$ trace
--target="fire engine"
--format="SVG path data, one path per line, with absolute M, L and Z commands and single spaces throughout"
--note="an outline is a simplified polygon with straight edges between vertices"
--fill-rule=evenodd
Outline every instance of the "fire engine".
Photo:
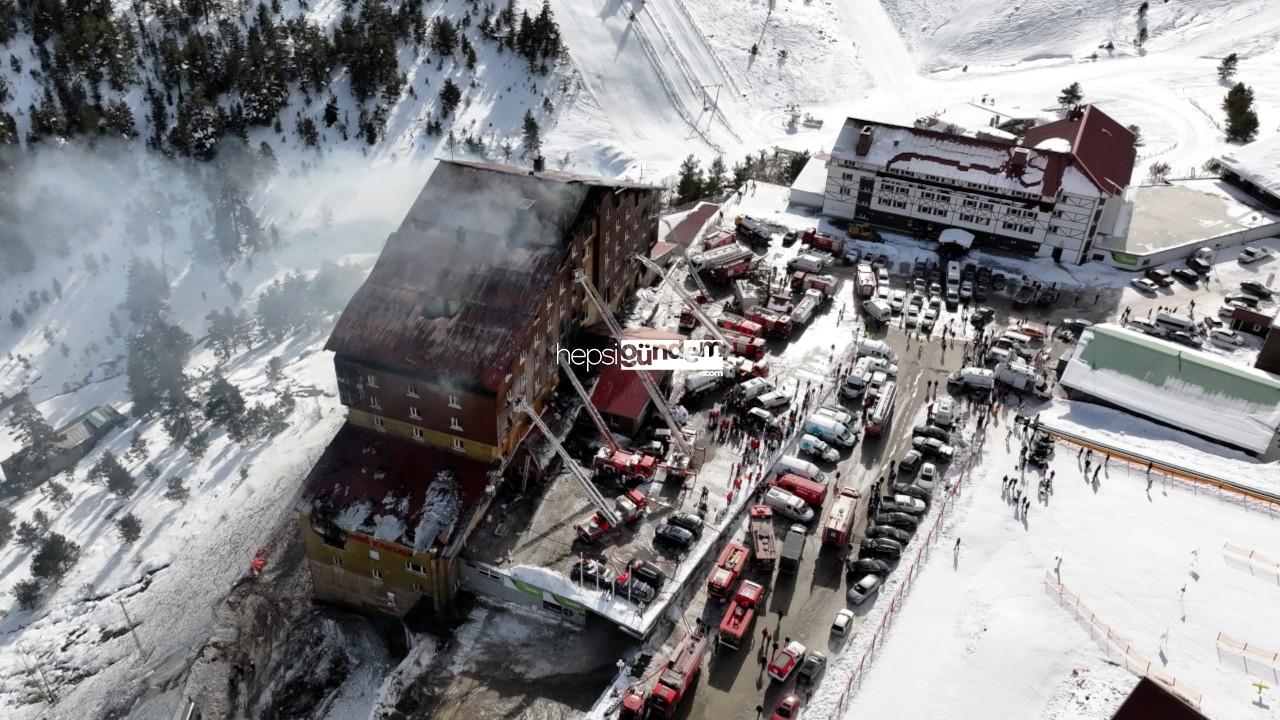
M 749 529 L 753 548 L 753 558 L 757 564 L 771 567 L 777 562 L 778 556 L 777 540 L 774 530 L 772 517 L 773 513 L 770 507 L 764 504 L 753 506 L 750 511 Z
M 742 572 L 749 556 L 749 550 L 740 544 L 730 543 L 721 554 L 715 566 L 708 579 L 707 590 L 709 596 L 718 600 L 725 600 Z
M 755 609 L 759 604 L 764 592 L 762 585 L 743 579 L 720 624 L 719 643 L 733 649 L 737 649 L 749 631 L 755 614 Z
M 792 332 L 792 321 L 790 317 L 764 308 L 757 307 L 746 314 L 747 321 L 760 325 L 767 336 L 778 339 L 788 339 Z
M 629 484 L 639 484 L 653 478 L 658 465 L 657 459 L 648 455 L 619 448 L 601 447 L 594 457 L 592 467 L 602 475 L 616 477 Z
M 824 544 L 842 547 L 848 543 L 851 537 L 851 531 L 860 494 L 855 490 L 848 487 L 842 486 L 838 490 L 830 510 L 824 522 L 822 533 L 822 540 Z
M 611 511 L 615 518 L 611 520 L 604 512 L 598 510 L 585 525 L 576 525 L 575 530 L 579 538 L 585 543 L 593 543 L 619 530 L 622 526 L 634 523 L 640 519 L 647 508 L 648 503 L 647 496 L 639 490 L 630 490 L 626 494 L 616 497 Z
M 744 335 L 755 337 L 760 337 L 764 334 L 764 329 L 762 325 L 758 323 L 750 321 L 740 316 L 729 313 L 724 313 L 717 319 L 717 323 L 720 328 Z
M 686 637 L 673 655 L 662 667 L 657 680 L 646 701 L 646 708 L 651 716 L 667 718 L 673 717 L 680 703 L 688 693 L 700 672 L 703 658 L 708 642 L 706 634 L 692 633 Z

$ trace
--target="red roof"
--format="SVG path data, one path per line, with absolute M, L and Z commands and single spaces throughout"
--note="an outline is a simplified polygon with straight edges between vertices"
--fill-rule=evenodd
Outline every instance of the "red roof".
M 639 421 L 646 411 L 651 401 L 638 375 L 638 371 L 624 369 L 615 364 L 603 367 L 600 372 L 599 380 L 591 396 L 592 403 L 602 414 Z M 625 336 L 633 339 L 684 340 L 684 336 L 678 333 L 650 328 L 631 328 L 625 330 Z M 661 380 L 663 373 L 650 370 L 649 375 L 656 383 Z
M 1071 145 L 1070 153 L 1077 168 L 1087 175 L 1094 184 L 1107 193 L 1115 193 L 1129 184 L 1136 159 L 1135 136 L 1131 131 L 1092 105 L 1087 105 L 1079 112 L 1073 112 L 1065 119 L 1032 128 L 1027 131 L 1023 143 L 1025 147 L 1033 148 L 1046 139 L 1059 138 L 1067 140 Z
M 663 240 L 687 248 L 690 244 L 702 231 L 708 221 L 720 208 L 719 204 L 703 202 L 685 216 L 666 236 Z

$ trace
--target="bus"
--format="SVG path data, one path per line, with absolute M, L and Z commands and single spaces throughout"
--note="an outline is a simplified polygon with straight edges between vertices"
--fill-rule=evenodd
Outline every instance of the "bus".
M 896 398 L 896 382 L 890 381 L 883 385 L 873 407 L 868 416 L 865 428 L 866 434 L 872 436 L 881 436 L 890 423 L 892 418 L 894 402 Z

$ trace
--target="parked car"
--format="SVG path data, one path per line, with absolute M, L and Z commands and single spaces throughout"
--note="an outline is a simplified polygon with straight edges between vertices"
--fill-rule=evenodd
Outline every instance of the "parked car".
M 1130 281 L 1131 286 L 1140 292 L 1153 295 L 1157 293 L 1158 287 L 1155 283 L 1145 278 L 1135 278 Z
M 693 535 L 695 539 L 700 537 L 703 527 L 703 522 L 700 517 L 691 513 L 683 512 L 675 512 L 666 517 L 666 522 L 672 525 L 685 529 Z
M 921 499 L 903 494 L 897 494 L 892 497 L 882 501 L 881 508 L 890 511 L 904 512 L 915 515 L 923 514 L 927 509 L 927 504 Z
M 898 463 L 898 473 L 914 473 L 918 468 L 923 458 L 922 453 L 916 449 L 912 449 L 906 453 Z
M 630 570 L 631 574 L 639 580 L 652 587 L 656 590 L 660 590 L 666 579 L 665 572 L 652 562 L 636 558 L 631 561 Z
M 922 501 L 927 504 L 932 501 L 932 496 L 931 492 L 914 484 L 897 484 L 892 487 L 894 493 L 908 496 Z
M 959 296 L 962 302 L 969 302 L 973 295 L 973 282 L 966 280 L 961 283 L 959 291 Z
M 1271 257 L 1272 251 L 1268 248 L 1260 246 L 1247 246 L 1241 250 L 1237 258 L 1240 263 L 1247 264 L 1258 262 Z
M 782 698 L 777 707 L 771 715 L 771 720 L 792 720 L 798 717 L 802 703 L 801 698 L 795 694 L 788 694 Z
M 1224 303 L 1239 305 L 1253 309 L 1258 307 L 1259 303 L 1259 298 L 1248 294 L 1238 293 L 1225 296 Z
M 873 525 L 867 529 L 866 536 L 870 538 L 888 538 L 901 543 L 904 545 L 910 541 L 912 535 L 909 531 L 889 525 Z
M 863 577 L 848 590 L 847 595 L 848 601 L 855 605 L 860 605 L 872 596 L 880 587 L 882 580 L 880 575 L 870 574 Z
M 919 519 L 906 513 L 894 512 L 884 512 L 876 515 L 874 521 L 876 525 L 888 525 L 913 530 L 918 526 Z
M 906 311 L 905 327 L 909 329 L 917 327 L 920 319 L 920 306 L 912 304 Z
M 1181 281 L 1193 287 L 1198 286 L 1200 276 L 1195 272 L 1189 268 L 1184 268 L 1180 267 L 1172 270 L 1172 275 Z
M 812 651 L 807 653 L 797 672 L 796 683 L 802 686 L 812 686 L 817 684 L 821 677 L 825 669 L 826 659 L 822 653 L 816 651 Z
M 831 636 L 836 639 L 841 640 L 847 638 L 855 617 L 854 613 L 847 609 L 841 609 L 836 615 L 833 621 L 830 632 Z
M 614 593 L 616 597 L 629 598 L 634 602 L 640 604 L 647 604 L 653 601 L 656 594 L 654 588 L 637 578 L 633 573 L 623 573 L 614 580 Z
M 1227 329 L 1212 329 L 1209 334 L 1209 338 L 1210 342 L 1221 347 L 1232 348 L 1244 345 L 1244 340 L 1240 333 Z
M 1152 268 L 1145 271 L 1145 277 L 1160 287 L 1167 287 L 1173 285 L 1173 280 L 1170 276 L 1170 272 L 1157 268 Z
M 940 427 L 933 425 L 919 425 L 913 428 L 913 437 L 927 437 L 937 439 L 945 443 L 950 441 L 950 433 L 946 430 Z
M 891 570 L 889 564 L 881 559 L 869 557 L 850 559 L 847 563 L 847 571 L 851 574 L 857 574 L 864 575 L 868 573 L 888 574 Z
M 1243 281 L 1240 285 L 1242 291 L 1248 294 L 1264 299 L 1270 299 L 1274 293 L 1270 288 L 1263 284 L 1255 281 Z
M 1202 343 L 1201 339 L 1197 336 L 1184 331 L 1171 331 L 1164 336 L 1167 340 L 1193 348 L 1197 348 L 1201 347 Z
M 685 528 L 667 523 L 663 523 L 657 526 L 654 531 L 654 544 L 673 549 L 686 549 L 692 546 L 696 540 L 695 535 Z
M 1186 260 L 1186 264 L 1189 268 L 1202 275 L 1207 275 L 1211 270 L 1212 266 L 1208 261 L 1195 257 L 1191 257 Z
M 995 312 L 993 308 L 987 307 L 979 307 L 974 309 L 970 316 L 970 322 L 976 327 L 983 327 L 991 321 L 994 317 Z
M 612 585 L 618 575 L 604 563 L 594 559 L 582 559 L 575 562 L 570 572 L 571 579 L 585 585 L 597 585 L 603 588 Z
M 861 554 L 873 555 L 895 559 L 900 558 L 903 547 L 901 543 L 887 538 L 869 538 L 862 541 L 860 548 Z
M 793 229 L 788 231 L 783 235 L 782 242 L 782 246 L 791 246 L 798 240 L 798 231 Z
M 936 466 L 932 463 L 924 463 L 921 467 L 914 484 L 928 491 L 932 491 L 937 478 L 937 471 Z
M 806 647 L 800 642 L 793 640 L 777 652 L 768 668 L 769 675 L 775 680 L 782 682 L 787 680 L 802 660 L 806 652 Z
M 903 290 L 894 290 L 889 302 L 893 314 L 900 314 L 903 310 L 906 300 L 906 292 Z
M 951 446 L 934 438 L 918 437 L 913 437 L 912 442 L 913 448 L 927 455 L 934 456 L 947 460 L 952 457 L 954 450 Z
M 799 452 L 803 455 L 807 455 L 819 458 L 824 461 L 829 462 L 837 462 L 839 459 L 839 452 L 834 448 L 824 441 L 811 434 L 803 434 L 800 440 L 799 447 Z

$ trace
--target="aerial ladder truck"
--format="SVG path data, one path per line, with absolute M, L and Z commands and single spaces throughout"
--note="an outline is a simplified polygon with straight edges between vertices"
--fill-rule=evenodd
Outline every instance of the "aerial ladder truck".
M 623 449 L 615 439 L 610 429 L 566 359 L 562 356 L 558 356 L 560 366 L 575 390 L 582 399 L 587 413 L 592 420 L 606 445 L 597 452 L 592 463 L 593 469 L 620 479 L 626 484 L 638 484 L 652 479 L 657 468 L 657 459 L 648 455 Z
M 545 423 L 533 407 L 521 396 L 512 402 L 513 409 L 517 415 L 524 413 L 540 431 L 560 457 L 564 465 L 581 485 L 597 510 L 586 525 L 575 525 L 575 531 L 584 542 L 591 543 L 617 531 L 624 525 L 636 522 L 645 511 L 648 503 L 647 496 L 635 489 L 615 498 L 611 504 L 603 495 L 559 441 L 555 434 Z
M 659 414 L 670 430 L 670 436 L 676 450 L 672 454 L 667 467 L 667 478 L 687 479 L 696 450 L 685 434 L 683 427 L 676 420 L 666 399 L 648 371 L 640 371 L 637 375 Z M 608 305 L 596 290 L 584 270 L 575 270 L 575 279 L 583 288 L 586 295 L 597 309 L 614 339 L 619 343 L 625 342 L 624 331 L 613 315 Z

